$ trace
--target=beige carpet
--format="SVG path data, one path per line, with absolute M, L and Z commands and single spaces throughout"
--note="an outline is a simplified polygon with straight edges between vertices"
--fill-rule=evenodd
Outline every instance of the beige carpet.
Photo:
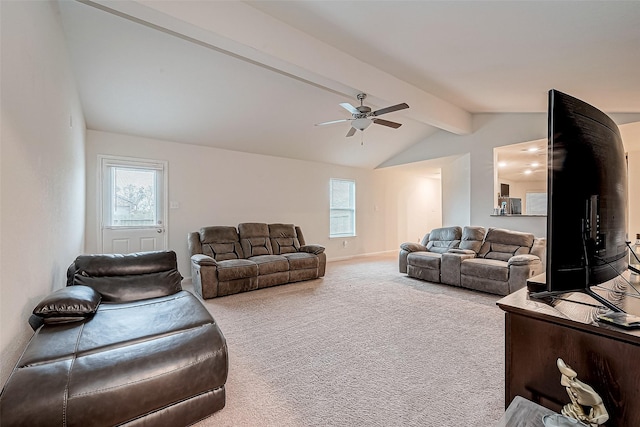
M 229 345 L 230 369 L 227 385 L 227 404 L 223 410 L 200 422 L 198 426 L 493 426 L 504 411 L 504 313 L 494 304 L 500 297 L 419 281 L 398 273 L 396 254 L 329 263 L 324 279 L 286 285 L 209 300 L 204 302 L 222 329 Z

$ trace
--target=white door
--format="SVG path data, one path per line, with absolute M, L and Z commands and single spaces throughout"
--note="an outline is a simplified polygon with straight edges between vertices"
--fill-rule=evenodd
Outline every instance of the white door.
M 100 214 L 99 246 L 103 253 L 127 253 L 167 249 L 166 205 L 167 173 L 167 162 L 105 156 L 99 156 L 100 172 L 101 205 Z

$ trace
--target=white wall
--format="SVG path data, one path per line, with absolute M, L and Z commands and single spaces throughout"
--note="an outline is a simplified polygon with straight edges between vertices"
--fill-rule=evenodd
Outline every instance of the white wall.
M 27 322 L 31 310 L 49 291 L 64 286 L 67 267 L 83 249 L 85 208 L 84 141 L 84 121 L 69 64 L 61 26 L 53 2 L 9 2 L 1 1 L 1 111 L 2 117 L 1 138 L 0 199 L 0 322 L 2 335 L 0 342 L 0 383 L 4 383 L 33 332 Z
M 385 206 L 388 213 L 384 222 L 384 228 L 386 233 L 396 232 L 389 235 L 387 245 L 394 249 L 398 249 L 396 243 L 408 241 L 419 242 L 428 231 L 442 226 L 441 179 L 432 177 L 432 173 L 425 175 L 414 169 L 407 171 L 400 168 L 381 169 L 374 171 L 376 193 L 383 194 L 385 199 L 383 204 L 377 207 Z
M 180 272 L 186 277 L 191 276 L 187 247 L 187 233 L 209 225 L 236 225 L 242 222 L 279 222 L 294 223 L 301 226 L 308 243 L 317 243 L 325 246 L 328 260 L 396 249 L 404 241 L 414 241 L 417 233 L 424 234 L 427 230 L 416 225 L 421 222 L 427 226 L 440 223 L 440 210 L 423 203 L 412 204 L 407 200 L 421 190 L 423 199 L 431 198 L 440 205 L 439 185 L 424 186 L 421 178 L 407 172 L 391 170 L 369 170 L 230 151 L 206 147 L 97 131 L 88 131 L 86 156 L 87 172 L 86 252 L 97 252 L 96 196 L 97 156 L 101 154 L 168 160 L 169 201 L 178 202 L 180 207 L 169 211 L 169 248 L 177 252 Z M 357 238 L 329 239 L 329 178 L 352 179 L 356 181 Z
M 470 154 L 467 153 L 449 163 L 442 166 L 442 182 L 443 194 L 442 198 L 443 226 L 454 226 L 477 225 L 471 223 L 471 205 Z
M 546 138 L 547 126 L 546 113 L 528 114 L 478 114 L 473 117 L 473 133 L 466 135 L 456 135 L 441 131 L 384 163 L 383 167 L 430 159 L 445 158 L 451 156 L 468 156 L 468 161 L 454 162 L 450 167 L 443 167 L 443 225 L 479 225 L 487 227 L 500 227 L 514 230 L 531 232 L 538 236 L 546 236 L 546 218 L 516 217 L 502 217 L 490 216 L 493 211 L 494 197 L 494 187 L 493 148 L 516 143 Z M 467 193 L 469 198 L 468 207 L 468 223 L 465 211 Z

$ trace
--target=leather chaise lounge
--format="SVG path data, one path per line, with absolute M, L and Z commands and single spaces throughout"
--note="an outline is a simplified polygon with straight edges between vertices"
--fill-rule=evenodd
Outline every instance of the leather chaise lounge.
M 546 238 L 535 238 L 533 234 L 495 228 L 490 228 L 485 232 L 483 227 L 468 226 L 463 228 L 454 226 L 435 229 L 425 235 L 420 243 L 402 243 L 399 255 L 399 271 L 411 277 L 435 283 L 440 283 L 472 289 L 500 295 L 507 295 L 525 286 L 527 279 L 545 271 L 544 263 L 546 259 Z
M 201 228 L 199 232 L 188 233 L 188 244 L 191 257 L 192 280 L 195 291 L 205 299 L 217 297 L 294 282 L 314 279 L 325 276 L 326 256 L 323 245 L 306 245 L 301 228 L 290 224 L 240 223 L 237 228 L 230 226 L 211 226 Z
M 224 407 L 228 360 L 226 341 L 214 320 L 198 298 L 181 288 L 181 276 L 178 271 L 175 252 L 165 251 L 123 255 L 80 255 L 69 268 L 67 286 L 49 295 L 36 308 L 30 322 L 36 331 L 9 378 L 0 396 L 0 426 L 37 426 L 190 425 Z

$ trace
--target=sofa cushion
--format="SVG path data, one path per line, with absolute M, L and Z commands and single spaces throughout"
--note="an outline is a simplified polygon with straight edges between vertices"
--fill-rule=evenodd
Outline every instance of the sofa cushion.
M 177 257 L 175 252 L 171 251 L 156 251 L 154 252 L 144 252 L 125 254 L 102 254 L 98 255 L 92 254 L 78 256 L 72 265 L 75 269 L 72 273 L 84 272 L 90 276 L 121 276 L 152 273 L 171 270 L 177 268 Z
M 242 239 L 242 243 L 243 249 L 247 256 L 247 258 L 263 255 L 271 255 L 272 251 L 270 242 L 269 238 L 263 237 L 258 238 Z
M 75 275 L 74 280 L 74 285 L 82 285 L 91 287 L 101 294 L 103 301 L 114 302 L 123 302 L 160 297 L 173 294 L 182 290 L 181 283 L 182 277 L 177 270 L 170 270 L 161 272 L 120 276 L 91 276 L 84 272 Z
M 233 259 L 243 259 L 242 250 L 239 242 L 232 243 L 204 244 L 203 243 L 202 248 L 203 254 L 209 256 L 217 261 L 221 261 Z
M 269 235 L 273 252 L 273 254 L 278 255 L 288 253 L 293 253 L 298 252 L 300 245 L 294 224 L 269 224 Z
M 199 231 L 200 239 L 202 243 L 218 243 L 235 242 L 239 241 L 238 233 L 235 227 L 231 226 L 210 226 L 208 227 L 202 227 Z
M 240 259 L 244 258 L 237 231 L 235 227 L 227 226 L 212 226 L 201 228 L 199 232 L 202 248 L 202 253 L 211 257 L 218 261 L 234 259 Z
M 285 272 L 289 270 L 289 263 L 287 259 L 283 256 L 279 255 L 259 255 L 259 256 L 250 257 L 250 261 L 255 262 L 258 267 L 258 275 L 264 275 L 276 273 L 281 272 Z
M 465 250 L 471 250 L 476 253 L 480 252 L 485 234 L 485 228 L 478 226 L 464 226 L 460 243 L 459 248 Z
M 228 260 L 217 262 L 218 278 L 220 282 L 246 278 L 255 277 L 258 275 L 258 268 L 257 264 L 251 261 L 242 259 L 236 260 Z
M 102 298 L 97 291 L 90 287 L 80 286 L 69 286 L 58 290 L 50 294 L 42 300 L 33 310 L 33 314 L 43 318 L 45 323 L 56 323 L 69 322 L 83 320 L 94 315 L 99 305 Z
M 462 261 L 460 269 L 461 274 L 467 276 L 478 277 L 503 282 L 507 282 L 509 277 L 509 268 L 507 262 L 493 259 L 485 259 L 473 258 Z
M 238 226 L 239 235 L 242 249 L 246 258 L 262 255 L 272 255 L 273 252 L 269 236 L 269 229 L 267 224 L 263 223 L 243 223 Z
M 444 253 L 453 248 L 457 248 L 460 242 L 462 231 L 461 227 L 457 226 L 452 227 L 445 227 L 432 230 L 429 234 L 428 241 L 426 245 L 427 251 L 439 253 Z
M 181 284 L 182 277 L 177 269 L 177 258 L 174 251 L 157 251 L 123 254 L 79 255 L 67 270 L 67 285 L 85 285 L 93 288 L 101 294 L 103 301 L 116 302 L 124 302 L 157 297 L 174 294 L 182 289 Z
M 422 252 L 413 252 L 408 255 L 407 260 L 408 265 L 424 268 L 431 269 L 439 269 L 441 260 L 442 254 L 438 253 Z
M 506 261 L 513 256 L 518 255 L 529 254 L 535 239 L 533 234 L 502 229 L 490 228 L 487 233 L 483 244 L 478 255 L 482 258 Z

